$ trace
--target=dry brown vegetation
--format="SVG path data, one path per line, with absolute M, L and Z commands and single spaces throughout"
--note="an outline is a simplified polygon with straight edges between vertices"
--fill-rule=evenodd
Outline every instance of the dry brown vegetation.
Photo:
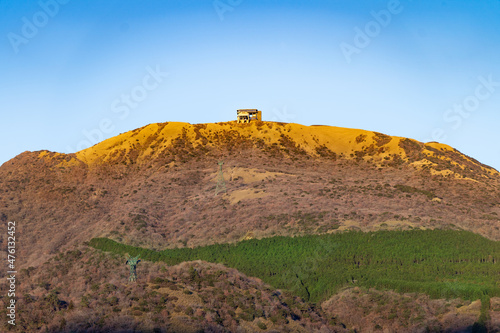
M 160 248 L 202 245 L 217 242 L 234 242 L 250 235 L 257 237 L 329 232 L 348 229 L 375 230 L 382 228 L 451 228 L 471 230 L 493 239 L 500 239 L 500 206 L 498 178 L 482 169 L 481 164 L 475 164 L 473 169 L 462 170 L 465 178 L 433 173 L 448 166 L 449 161 L 445 160 L 437 167 L 418 168 L 409 164 L 424 145 L 409 139 L 399 141 L 409 159 L 398 155 L 384 158 L 385 167 L 364 158 L 357 152 L 353 158 L 342 157 L 320 143 L 315 153 L 309 153 L 295 141 L 283 125 L 267 124 L 259 126 L 260 131 L 277 131 L 277 141 L 271 144 L 237 131 L 241 125 L 202 134 L 205 125 L 191 125 L 195 136 L 190 139 L 187 125 L 177 137 L 166 139 L 158 135 L 165 123 L 151 137 L 143 138 L 115 143 L 105 162 L 89 164 L 80 160 L 76 156 L 51 153 L 24 153 L 0 167 L 0 220 L 17 220 L 23 240 L 20 244 L 25 266 L 41 264 L 60 249 L 69 248 L 93 237 L 106 236 L 129 244 Z M 228 193 L 214 197 L 218 159 L 223 159 Z M 467 164 L 473 161 L 455 151 L 443 150 L 442 154 Z M 392 144 L 395 139 L 374 133 L 374 145 Z M 155 155 L 140 155 L 154 146 Z M 359 145 L 367 144 L 365 136 L 358 136 Z M 378 154 L 378 150 L 365 149 L 370 155 Z M 120 149 L 126 144 L 131 146 L 131 150 Z M 31 244 L 29 249 L 22 248 L 22 244 Z M 207 146 L 194 144 L 207 142 Z M 33 245 L 39 250 L 32 252 Z
M 18 299 L 17 325 L 13 327 L 3 322 L 2 331 L 28 332 L 261 332 L 344 332 L 343 325 L 332 316 L 328 316 L 320 309 L 297 298 L 272 289 L 257 279 L 247 277 L 233 269 L 200 261 L 188 262 L 170 267 L 165 265 L 140 262 L 137 270 L 139 278 L 137 283 L 127 282 L 128 270 L 124 258 L 103 253 L 84 247 L 59 254 L 41 267 L 24 269 L 20 273 L 18 290 L 21 295 Z M 2 283 L 0 292 L 5 293 L 7 284 Z M 5 304 L 1 301 L 3 310 Z
M 82 152 L 67 155 L 48 152 L 26 152 L 0 166 L 0 220 L 18 222 L 18 268 L 38 267 L 62 251 L 72 250 L 94 237 L 108 237 L 124 243 L 158 249 L 201 245 L 277 235 L 293 235 L 334 232 L 350 229 L 368 230 L 426 228 L 466 229 L 495 240 L 500 240 L 500 192 L 498 172 L 447 146 L 434 143 L 424 143 L 367 131 L 263 122 L 250 124 L 155 124 L 123 134 Z M 217 161 L 223 159 L 228 193 L 214 197 L 217 172 Z M 96 314 L 82 309 L 78 322 L 92 322 Z M 136 323 L 133 316 L 127 315 L 123 322 Z M 37 303 L 46 296 L 40 286 Z M 0 243 L 4 246 L 6 239 L 2 233 Z M 254 174 L 247 178 L 245 170 Z
M 351 328 L 361 332 L 480 332 L 475 326 L 480 315 L 481 304 L 479 300 L 474 302 L 457 299 L 448 300 L 440 299 L 430 299 L 427 295 L 417 294 L 400 294 L 390 291 L 380 291 L 372 289 L 355 288 L 345 289 L 321 305 L 327 314 L 334 316 Z M 493 319 L 488 324 L 487 328 L 489 332 L 498 332 L 500 328 L 500 310 L 498 306 L 500 298 L 492 298 L 489 316 Z

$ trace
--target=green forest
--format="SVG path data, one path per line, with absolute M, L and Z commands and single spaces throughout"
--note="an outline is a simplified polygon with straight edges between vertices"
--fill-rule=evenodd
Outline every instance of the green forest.
M 410 231 L 348 232 L 341 233 L 295 237 L 277 237 L 247 240 L 232 244 L 217 244 L 203 247 L 172 249 L 157 251 L 125 245 L 106 238 L 95 238 L 88 243 L 94 248 L 118 254 L 140 255 L 143 260 L 152 261 L 162 261 L 172 266 L 184 261 L 199 260 L 222 264 L 237 269 L 249 276 L 258 277 L 275 288 L 286 290 L 311 302 L 323 301 L 345 286 L 357 286 L 390 289 L 400 292 L 423 292 L 434 298 L 453 298 L 458 297 L 471 300 L 500 295 L 500 273 L 498 263 L 500 256 L 500 242 L 492 241 L 470 232 L 450 230 L 414 230 Z

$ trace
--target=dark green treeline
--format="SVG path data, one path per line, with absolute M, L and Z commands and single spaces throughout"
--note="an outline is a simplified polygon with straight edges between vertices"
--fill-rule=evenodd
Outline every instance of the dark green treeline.
M 391 289 L 401 292 L 424 292 L 435 298 L 447 298 L 460 297 L 466 299 L 478 299 L 487 296 L 500 296 L 500 275 L 498 261 L 500 257 L 500 244 L 469 232 L 448 230 L 415 230 L 409 231 L 349 232 L 324 235 L 314 235 L 299 237 L 275 237 L 258 240 L 248 240 L 233 244 L 222 244 L 193 248 L 171 249 L 160 252 L 121 244 L 106 238 L 98 238 L 91 240 L 90 245 L 94 248 L 119 254 L 141 255 L 142 259 L 152 261 L 162 261 L 170 265 L 192 260 L 202 260 L 232 267 L 248 275 L 257 277 L 276 288 L 285 289 L 307 300 L 315 302 L 325 300 L 343 286 L 354 286 L 375 287 L 381 289 Z

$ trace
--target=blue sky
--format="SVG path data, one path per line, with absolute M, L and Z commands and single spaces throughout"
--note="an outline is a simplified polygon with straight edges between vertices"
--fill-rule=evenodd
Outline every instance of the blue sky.
M 27 150 L 49 150 L 61 152 L 74 152 L 109 137 L 154 122 L 179 121 L 198 123 L 233 120 L 237 108 L 259 108 L 265 120 L 328 125 L 365 129 L 426 141 L 439 141 L 450 145 L 488 165 L 500 170 L 500 148 L 497 136 L 500 114 L 500 1 L 462 1 L 409 0 L 371 1 L 339 0 L 268 1 L 254 0 L 130 0 L 86 1 L 66 0 L 10 1 L 0 0 L 0 138 L 3 143 L 0 153 L 0 164 Z

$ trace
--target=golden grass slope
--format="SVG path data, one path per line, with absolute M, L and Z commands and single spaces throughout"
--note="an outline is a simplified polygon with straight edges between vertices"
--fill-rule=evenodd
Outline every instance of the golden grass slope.
M 181 122 L 174 122 L 151 124 L 138 129 L 121 134 L 76 153 L 76 158 L 90 166 L 113 161 L 124 156 L 133 156 L 136 163 L 156 158 L 166 149 L 178 143 L 181 139 L 188 142 L 194 147 L 218 148 L 223 141 L 226 145 L 236 144 L 235 137 L 270 147 L 281 147 L 285 141 L 308 155 L 347 159 L 362 159 L 373 162 L 381 166 L 392 160 L 409 163 L 418 169 L 429 169 L 433 174 L 452 175 L 458 178 L 466 178 L 462 171 L 473 171 L 495 176 L 499 175 L 498 171 L 462 154 L 450 146 L 436 142 L 424 143 L 401 137 L 391 136 L 371 131 L 330 126 L 307 126 L 293 123 L 287 124 L 271 122 L 255 122 L 248 124 L 240 124 L 233 121 L 221 123 L 193 124 Z

